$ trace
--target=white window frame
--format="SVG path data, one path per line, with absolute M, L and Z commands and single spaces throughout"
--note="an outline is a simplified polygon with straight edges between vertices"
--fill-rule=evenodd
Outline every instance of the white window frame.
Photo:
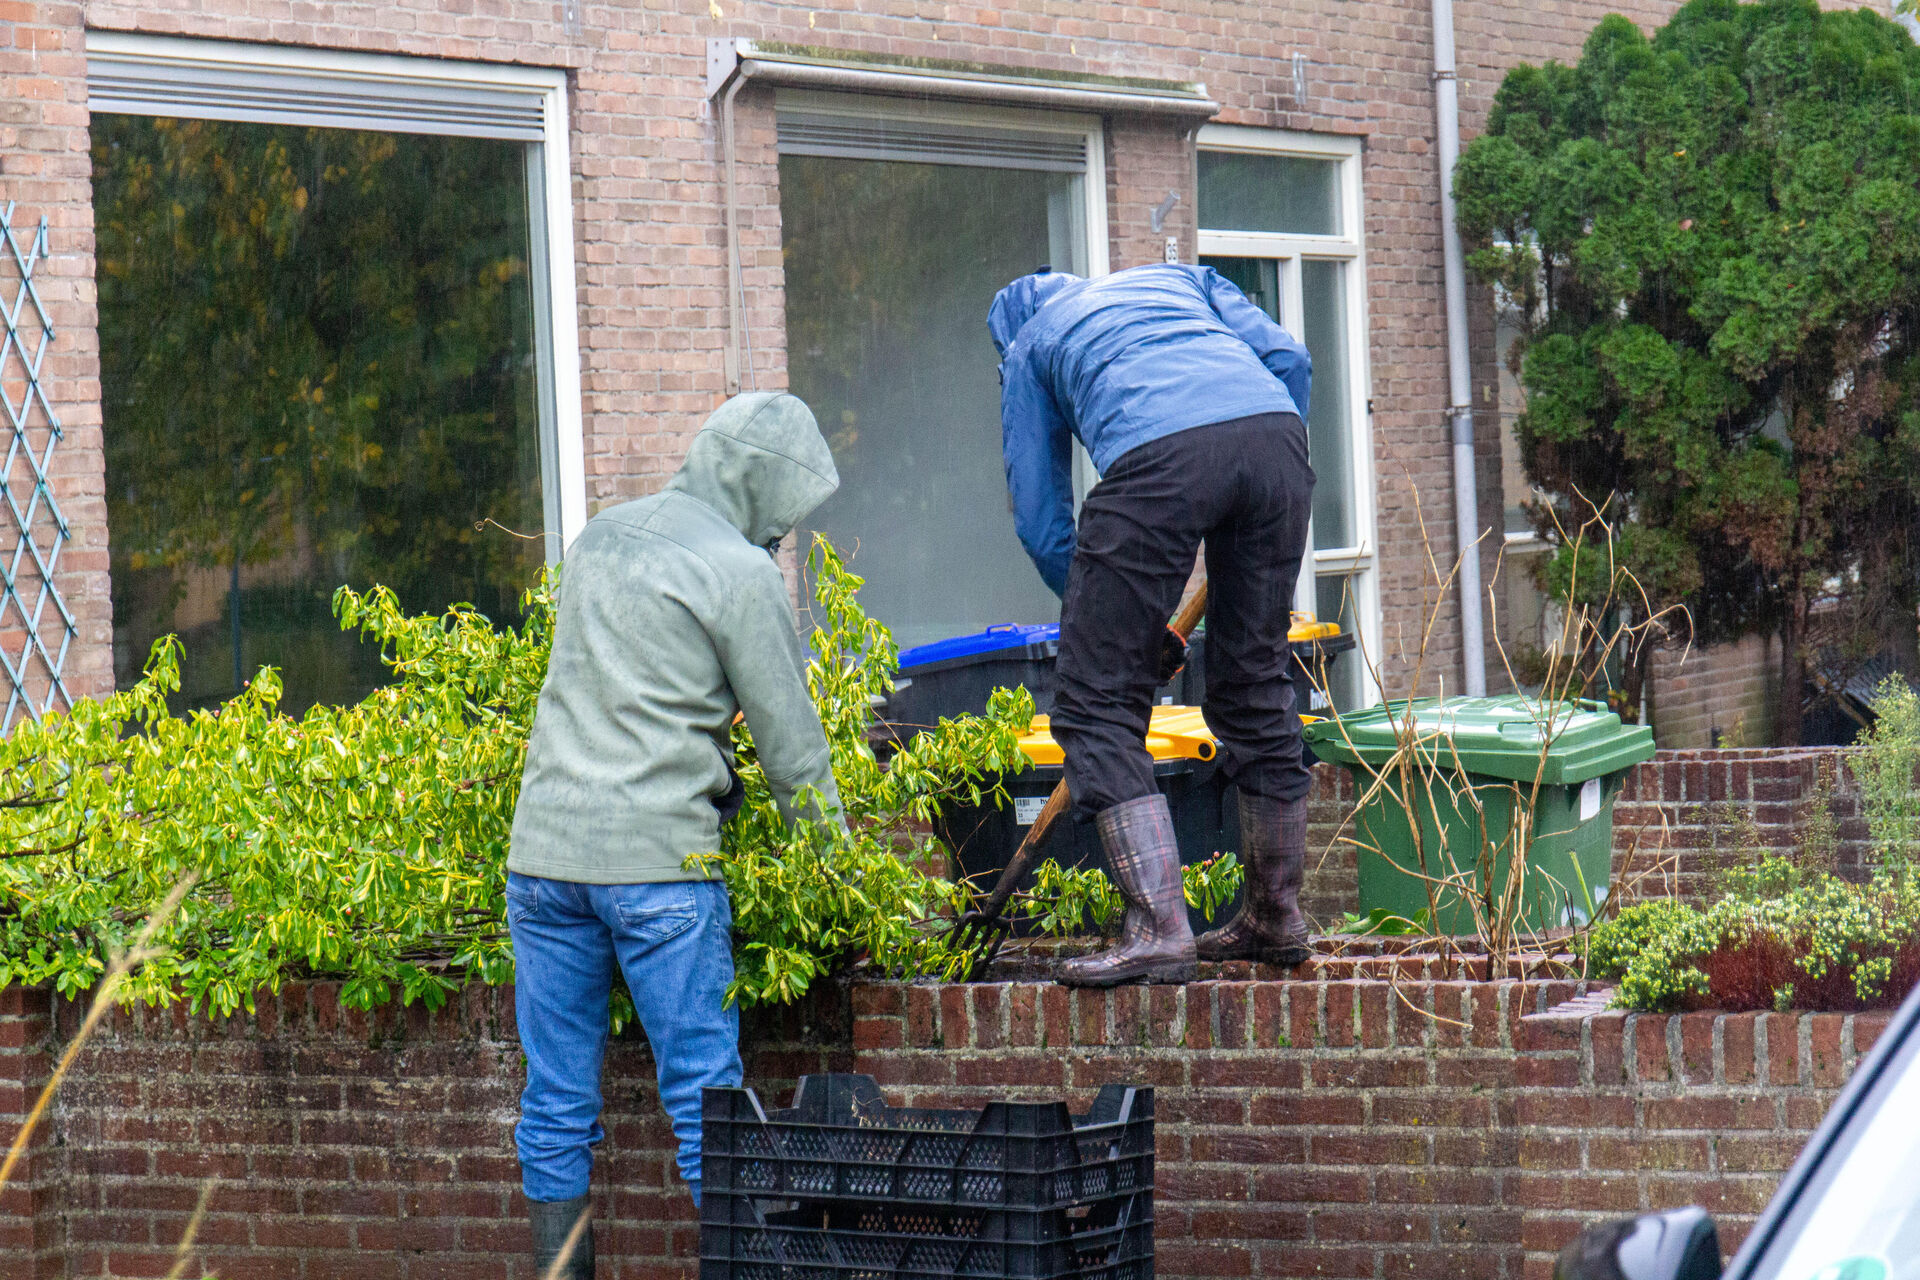
M 1331 260 L 1346 264 L 1345 273 L 1350 421 L 1346 434 L 1350 446 L 1349 473 L 1352 479 L 1353 527 L 1360 537 L 1352 546 L 1310 550 L 1296 592 L 1296 608 L 1317 612 L 1316 579 L 1349 575 L 1353 585 L 1353 609 L 1366 662 L 1358 650 L 1348 660 L 1359 666 L 1358 687 L 1362 706 L 1377 701 L 1381 694 L 1369 665 L 1381 662 L 1382 625 L 1378 581 L 1374 463 L 1371 418 L 1371 375 L 1365 261 L 1361 139 L 1351 137 L 1208 123 L 1197 132 L 1197 150 L 1338 161 L 1340 234 L 1313 235 L 1198 229 L 1198 251 L 1201 256 L 1268 258 L 1277 261 L 1282 323 L 1298 334 L 1303 310 L 1300 261 Z
M 393 132 L 512 138 L 526 142 L 534 242 L 530 255 L 537 347 L 544 347 L 541 459 L 549 529 L 561 537 L 547 540 L 550 562 L 579 534 L 588 517 L 586 484 L 566 73 L 559 69 L 89 30 L 86 37 L 90 80 L 106 69 L 191 84 L 194 68 L 210 68 L 230 91 L 236 85 L 267 98 L 292 76 L 345 93 L 363 92 L 379 118 L 361 124 L 348 117 L 305 121 Z M 192 118 L 297 122 L 290 109 L 195 101 L 191 89 L 171 95 L 167 105 L 95 105 L 101 110 Z M 439 118 L 438 106 L 451 101 L 468 116 L 495 106 L 516 118 L 496 131 Z M 421 105 L 419 119 L 395 122 L 413 98 Z M 538 136 L 527 133 L 530 105 L 538 102 Z

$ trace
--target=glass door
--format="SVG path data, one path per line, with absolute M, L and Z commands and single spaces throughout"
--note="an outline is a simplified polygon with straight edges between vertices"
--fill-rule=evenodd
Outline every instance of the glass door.
M 1378 601 L 1374 570 L 1370 432 L 1366 396 L 1366 353 L 1358 219 L 1358 148 L 1347 140 L 1211 126 L 1202 131 L 1199 159 L 1200 260 L 1234 282 L 1260 308 L 1304 341 L 1313 357 L 1314 377 L 1307 426 L 1315 477 L 1310 557 L 1304 567 L 1295 606 L 1358 636 L 1366 655 L 1379 661 Z M 1361 650 L 1334 663 L 1326 691 L 1314 690 L 1309 700 L 1316 710 L 1365 706 L 1379 696 Z
M 1043 265 L 1088 274 L 1090 230 L 1088 160 L 1100 153 L 1085 122 L 1041 129 L 1029 118 L 1013 124 L 958 115 L 876 119 L 871 104 L 836 115 L 810 99 L 781 99 L 780 187 L 790 390 L 811 406 L 834 452 L 842 486 L 801 531 L 803 547 L 815 530 L 830 537 L 866 581 L 862 600 L 905 647 L 1001 624 L 1056 621 L 1059 603 L 1035 571 L 1015 535 L 1002 463 L 997 358 L 984 323 L 992 297 L 1008 282 Z

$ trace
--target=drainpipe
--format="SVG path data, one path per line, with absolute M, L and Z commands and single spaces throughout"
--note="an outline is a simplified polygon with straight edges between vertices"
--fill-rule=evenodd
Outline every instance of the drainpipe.
M 1444 284 L 1449 376 L 1449 421 L 1453 454 L 1457 546 L 1461 552 L 1458 573 L 1462 612 L 1461 631 L 1465 693 L 1472 698 L 1486 694 L 1479 549 L 1480 540 L 1463 255 L 1455 218 L 1452 181 L 1459 150 L 1459 116 L 1452 0 L 1432 0 L 1432 12 Z
M 747 81 L 736 76 L 721 96 L 720 115 L 723 148 L 725 224 L 727 257 L 728 341 L 723 357 L 726 394 L 737 395 L 742 389 L 741 366 L 742 339 L 745 326 L 737 200 L 734 118 L 734 100 Z M 753 371 L 748 368 L 748 383 L 754 383 Z

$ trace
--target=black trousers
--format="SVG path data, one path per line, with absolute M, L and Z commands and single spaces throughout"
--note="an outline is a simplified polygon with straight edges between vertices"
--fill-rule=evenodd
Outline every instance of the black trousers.
M 1064 752 L 1066 777 L 1077 811 L 1084 815 L 1157 792 L 1144 740 L 1156 691 L 1162 639 L 1203 542 L 1208 580 L 1205 721 L 1222 745 L 1223 771 L 1241 789 L 1283 801 L 1298 799 L 1309 790 L 1288 639 L 1294 594 L 1306 545 L 1313 479 L 1304 425 L 1296 415 L 1271 413 L 1184 430 L 1124 453 L 1089 494 L 1083 504 L 1063 608 L 1052 731 Z

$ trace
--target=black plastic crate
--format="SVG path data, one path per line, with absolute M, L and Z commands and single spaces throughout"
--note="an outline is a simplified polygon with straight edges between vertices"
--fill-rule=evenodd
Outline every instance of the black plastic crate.
M 703 1187 L 701 1280 L 928 1280 L 951 1277 L 978 1277 L 982 1280 L 1153 1280 L 1153 1231 L 1151 1191 L 1111 1197 L 1082 1208 L 1033 1212 L 761 1199 L 735 1195 L 715 1197 Z
M 902 1205 L 1048 1210 L 1151 1190 L 1154 1170 L 1153 1090 L 1111 1084 L 1102 1088 L 1089 1113 L 1075 1117 L 1064 1102 L 994 1102 L 976 1111 L 890 1107 L 869 1075 L 830 1074 L 804 1076 L 788 1109 L 766 1111 L 752 1089 L 706 1089 L 703 1104 L 703 1197 L 746 1196 L 766 1200 L 845 1201 Z

